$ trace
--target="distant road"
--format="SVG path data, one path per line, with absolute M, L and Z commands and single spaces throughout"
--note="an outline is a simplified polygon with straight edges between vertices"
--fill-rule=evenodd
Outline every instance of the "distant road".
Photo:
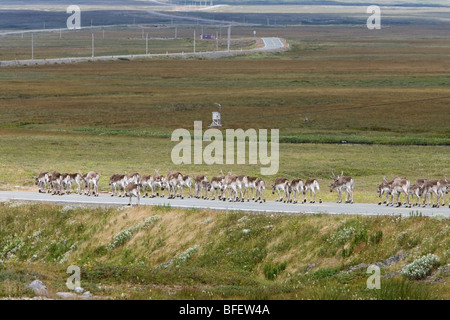
M 160 57 L 176 57 L 180 58 L 199 57 L 217 58 L 229 56 L 249 54 L 262 51 L 273 52 L 287 49 L 288 45 L 279 38 L 273 37 L 268 38 L 260 38 L 265 46 L 257 48 L 241 50 L 196 52 L 196 53 L 191 52 L 156 54 L 144 54 L 124 55 L 106 56 L 84 57 L 72 57 L 66 58 L 23 60 L 14 60 L 0 61 L 0 67 L 11 66 L 40 65 L 84 62 L 91 61 L 111 61 L 123 59 L 127 59 L 131 60 L 136 59 Z
M 178 199 L 170 199 L 157 197 L 152 199 L 146 198 L 141 198 L 140 205 L 169 205 L 174 208 L 193 208 L 217 210 L 244 211 L 261 213 L 310 214 L 316 214 L 320 213 L 329 214 L 386 215 L 399 215 L 408 217 L 412 211 L 414 212 L 419 211 L 425 216 L 441 216 L 450 217 L 450 210 L 448 206 L 437 208 L 426 207 L 426 208 L 402 208 L 388 207 L 384 205 L 356 203 L 354 204 L 320 203 L 310 204 L 289 204 L 272 201 L 268 201 L 265 203 L 256 203 L 253 201 L 241 203 L 206 200 L 192 198 Z M 123 206 L 128 204 L 129 198 L 125 198 L 111 197 L 110 195 L 102 194 L 98 197 L 91 197 L 74 194 L 61 196 L 56 196 L 35 192 L 0 192 L 0 201 L 6 201 L 10 200 L 32 202 L 55 203 L 66 205 L 83 205 L 106 206 Z M 132 198 L 132 205 L 136 204 L 136 198 Z
M 265 46 L 263 49 L 266 50 L 275 50 L 280 49 L 284 47 L 284 45 L 280 38 L 272 37 L 270 38 L 262 38 L 262 40 Z

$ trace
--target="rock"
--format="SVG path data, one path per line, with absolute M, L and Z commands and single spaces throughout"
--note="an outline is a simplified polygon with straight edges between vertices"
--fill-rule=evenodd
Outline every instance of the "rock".
M 76 287 L 74 290 L 74 292 L 78 294 L 82 294 L 84 291 L 84 289 L 80 287 Z
M 368 265 L 364 263 L 360 263 L 362 264 L 359 264 L 350 268 L 351 269 L 341 271 L 341 275 L 343 273 L 351 273 L 355 271 L 363 268 L 367 268 L 368 266 Z
M 93 295 L 88 291 L 87 291 L 83 293 L 82 296 L 83 299 L 89 299 L 93 298 Z
M 173 259 L 169 260 L 169 261 L 162 264 L 161 266 L 166 269 L 167 268 L 168 268 L 173 264 L 174 260 L 175 259 Z
M 47 296 L 48 294 L 47 289 L 45 285 L 42 281 L 38 280 L 35 280 L 25 288 L 30 289 L 38 296 Z
M 77 297 L 77 295 L 73 293 L 69 292 L 57 292 L 56 295 L 61 298 L 64 299 L 76 299 Z
M 384 278 L 386 279 L 390 279 L 401 274 L 401 272 L 400 271 L 396 271 L 385 275 Z
M 251 231 L 248 229 L 244 229 L 243 232 L 245 234 L 247 234 Z
M 401 254 L 397 254 L 390 257 L 383 262 L 386 266 L 390 266 L 394 264 L 397 264 L 399 261 L 404 259 L 409 253 L 410 252 L 405 252 Z

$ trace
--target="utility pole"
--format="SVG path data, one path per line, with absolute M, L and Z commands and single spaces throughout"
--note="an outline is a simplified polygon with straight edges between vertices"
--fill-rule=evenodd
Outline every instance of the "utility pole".
M 32 53 L 31 51 L 32 55 L 32 60 L 34 60 L 34 35 L 33 32 L 31 36 L 32 42 L 32 51 L 31 49 Z
M 218 51 L 218 46 L 219 40 L 218 35 L 218 31 L 216 31 L 216 51 Z
M 146 35 L 146 55 L 148 55 L 148 32 Z
M 93 59 L 95 55 L 94 42 L 94 33 L 92 33 L 92 57 Z
M 194 30 L 194 47 L 193 50 L 194 48 L 193 52 L 196 53 L 196 30 Z
M 231 33 L 231 25 L 229 25 L 228 30 L 228 39 L 227 50 L 230 51 Z

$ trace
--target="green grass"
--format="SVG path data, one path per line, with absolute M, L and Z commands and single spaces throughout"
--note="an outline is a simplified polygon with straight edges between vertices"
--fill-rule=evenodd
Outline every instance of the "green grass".
M 408 49 L 418 62 L 413 64 L 400 53 L 384 53 L 385 43 L 375 43 L 375 58 L 365 55 L 371 50 L 364 47 L 361 57 L 353 57 L 352 52 L 359 43 L 337 42 L 335 46 L 323 49 L 321 54 L 310 54 L 308 46 L 295 48 L 286 54 L 274 55 L 268 64 L 262 64 L 260 58 L 249 57 L 213 60 L 161 60 L 104 62 L 69 65 L 11 68 L 3 69 L 0 78 L 3 83 L 3 93 L 0 97 L 0 107 L 3 111 L 0 128 L 9 129 L 126 136 L 169 137 L 172 131 L 178 128 L 192 128 L 194 120 L 202 120 L 205 127 L 211 122 L 211 111 L 215 110 L 214 103 L 219 101 L 223 106 L 223 122 L 226 128 L 280 128 L 281 141 L 288 143 L 339 143 L 343 140 L 361 144 L 409 145 L 450 145 L 447 121 L 449 97 L 446 90 L 449 84 L 446 56 L 435 57 L 434 52 L 441 53 L 446 48 L 417 46 Z M 345 59 L 333 59 L 338 51 Z
M 193 175 L 205 174 L 209 177 L 219 175 L 221 169 L 225 172 L 232 171 L 238 173 L 260 176 L 261 164 L 251 165 L 173 165 L 171 159 L 171 150 L 177 143 L 164 138 L 159 138 L 112 136 L 95 136 L 80 134 L 65 134 L 24 131 L 18 135 L 16 130 L 2 130 L 0 137 L 2 151 L 0 155 L 0 185 L 9 190 L 18 185 L 35 191 L 34 179 L 41 171 L 80 172 L 96 171 L 100 173 L 100 190 L 106 192 L 111 191 L 108 184 L 111 174 L 127 172 L 138 172 L 142 175 L 153 174 L 155 169 L 159 169 L 160 173 L 165 174 L 170 169 Z M 412 181 L 422 177 L 439 179 L 450 174 L 446 165 L 449 153 L 447 146 L 394 146 L 372 145 L 298 144 L 290 144 L 282 143 L 280 147 L 280 169 L 276 177 L 285 176 L 290 179 L 314 177 L 318 179 L 321 186 L 321 195 L 324 201 L 335 201 L 337 197 L 336 193 L 329 193 L 328 187 L 331 182 L 331 170 L 338 174 L 342 169 L 345 174 L 352 175 L 355 180 L 355 202 L 377 203 L 376 186 L 385 176 L 389 178 L 398 175 L 406 176 Z M 268 199 L 274 199 L 269 189 L 276 176 L 261 177 L 266 181 Z
M 86 63 L 69 65 L 4 68 L 0 74 L 3 90 L 0 96 L 0 143 L 0 187 L 10 189 L 16 185 L 30 187 L 39 171 L 84 172 L 96 169 L 101 175 L 101 189 L 108 192 L 107 179 L 111 174 L 137 171 L 144 174 L 175 169 L 191 174 L 217 175 L 221 170 L 259 176 L 259 165 L 173 165 L 169 155 L 175 143 L 168 141 L 174 129 L 185 128 L 192 131 L 194 121 L 201 120 L 205 129 L 209 125 L 216 101 L 222 103 L 224 128 L 280 129 L 280 177 L 301 178 L 314 177 L 320 179 L 323 200 L 335 200 L 336 195 L 327 193 L 331 170 L 354 176 L 356 183 L 355 202 L 376 202 L 376 186 L 383 177 L 406 176 L 412 181 L 418 178 L 440 179 L 448 174 L 449 136 L 448 57 L 445 53 L 449 45 L 442 27 L 407 28 L 397 27 L 369 35 L 363 30 L 341 26 L 331 29 L 317 27 L 265 28 L 264 35 L 285 36 L 289 41 L 292 49 L 286 53 L 255 55 L 214 60 L 153 60 Z M 236 28 L 232 33 L 238 37 L 249 31 L 245 28 Z M 127 31 L 122 29 L 117 37 L 124 37 Z M 266 177 L 269 186 L 274 177 Z
M 65 291 L 66 270 L 69 265 L 81 266 L 81 286 L 96 295 L 117 299 L 359 299 L 449 299 L 445 284 L 448 274 L 434 275 L 444 277 L 440 281 L 432 282 L 410 280 L 400 274 L 388 279 L 385 275 L 394 274 L 417 256 L 432 253 L 439 257 L 442 265 L 448 264 L 448 247 L 450 243 L 447 220 L 417 217 L 413 218 L 312 215 L 258 215 L 229 212 L 177 210 L 162 211 L 147 207 L 128 209 L 90 209 L 78 207 L 0 203 L 0 223 L 3 227 L 0 232 L 0 276 L 2 282 L 0 297 L 33 295 L 23 288 L 34 279 L 39 279 L 46 284 L 51 297 L 58 291 Z M 352 272 L 342 272 L 362 263 L 371 264 L 384 261 L 391 256 L 407 252 L 406 257 L 395 264 L 381 267 L 381 290 L 368 290 L 366 268 L 357 269 Z M 118 246 L 107 248 L 116 235 L 127 230 L 135 230 L 129 238 Z M 407 247 L 397 240 L 406 232 L 419 236 L 420 240 L 412 246 Z M 361 241 L 359 234 L 373 235 L 381 231 L 384 235 L 379 242 Z M 348 256 L 343 256 L 340 251 L 351 243 L 354 247 Z M 355 230 L 343 236 L 342 230 Z

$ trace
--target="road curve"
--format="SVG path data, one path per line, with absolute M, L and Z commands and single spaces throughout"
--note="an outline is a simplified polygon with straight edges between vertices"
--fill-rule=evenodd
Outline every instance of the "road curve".
M 252 49 L 223 51 L 191 52 L 156 54 L 142 54 L 126 55 L 106 56 L 84 57 L 74 57 L 62 58 L 46 59 L 12 60 L 0 61 L 0 67 L 4 67 L 34 65 L 63 64 L 64 63 L 75 63 L 93 61 L 111 61 L 123 59 L 134 60 L 132 59 L 153 58 L 162 57 L 181 58 L 198 57 L 219 58 L 229 56 L 249 54 L 259 52 L 273 52 L 283 50 L 288 48 L 288 45 L 286 44 L 279 38 L 271 37 L 273 38 L 261 38 L 264 46 Z
M 410 216 L 410 213 L 418 211 L 424 216 L 441 216 L 450 217 L 450 210 L 448 206 L 437 208 L 426 207 L 426 208 L 401 208 L 388 207 L 384 205 L 356 203 L 354 204 L 320 203 L 310 204 L 289 204 L 272 201 L 268 201 L 265 203 L 256 203 L 253 201 L 240 203 L 206 200 L 193 198 L 175 199 L 170 199 L 157 197 L 152 199 L 146 198 L 141 198 L 140 205 L 169 205 L 175 208 L 193 208 L 219 210 L 241 211 L 261 213 L 310 214 L 316 214 L 320 213 L 329 214 L 346 214 L 369 215 L 393 215 Z M 123 206 L 128 204 L 129 198 L 112 197 L 106 194 L 102 194 L 98 197 L 91 197 L 75 194 L 60 196 L 56 196 L 35 192 L 19 192 L 12 191 L 8 192 L 0 192 L 0 201 L 19 201 L 32 202 L 55 203 L 64 205 L 84 205 L 107 206 Z M 132 204 L 135 205 L 137 198 L 132 198 Z
M 271 37 L 269 38 L 262 38 L 262 40 L 264 44 L 263 50 L 276 50 L 281 49 L 285 46 L 284 45 L 280 38 L 275 37 Z

